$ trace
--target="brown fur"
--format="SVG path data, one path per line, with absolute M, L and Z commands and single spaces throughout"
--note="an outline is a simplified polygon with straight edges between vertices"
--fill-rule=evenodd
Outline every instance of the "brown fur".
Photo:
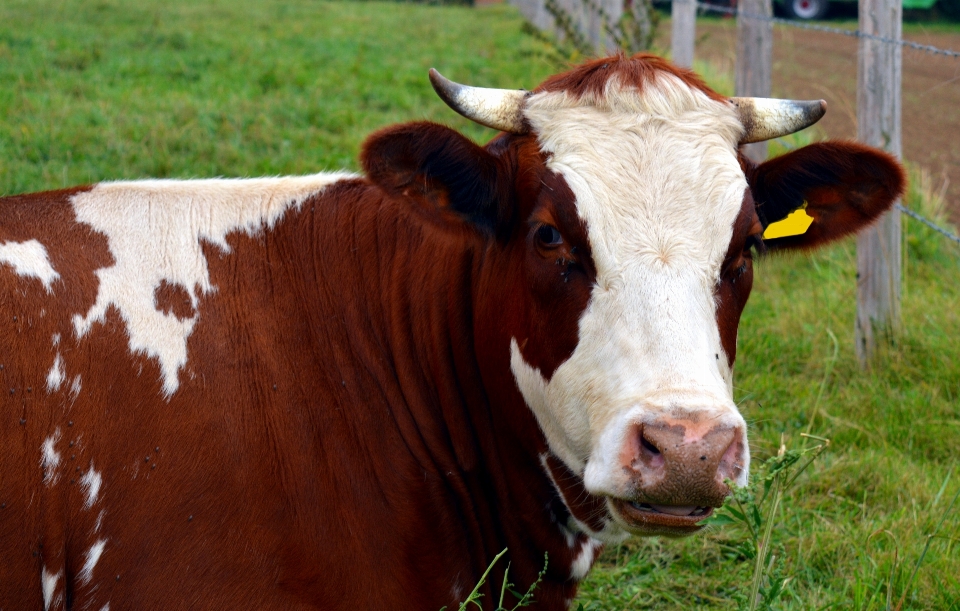
M 690 70 L 679 67 L 656 55 L 642 53 L 629 57 L 621 53 L 614 56 L 588 61 L 567 72 L 550 77 L 533 91 L 565 91 L 577 97 L 589 94 L 598 98 L 602 97 L 607 83 L 612 78 L 617 78 L 621 86 L 628 87 L 632 86 L 642 93 L 645 86 L 661 74 L 666 73 L 675 76 L 692 89 L 700 90 L 712 99 L 722 101 L 724 97 L 710 88 L 700 77 Z

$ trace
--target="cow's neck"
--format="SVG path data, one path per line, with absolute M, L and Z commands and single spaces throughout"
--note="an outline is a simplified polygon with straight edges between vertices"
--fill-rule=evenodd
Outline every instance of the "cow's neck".
M 490 290 L 490 281 L 481 277 L 501 264 L 495 247 L 470 228 L 438 224 L 391 201 L 352 209 L 344 273 L 356 273 L 365 289 L 363 311 L 370 317 L 355 329 L 351 341 L 378 388 L 391 418 L 385 423 L 401 438 L 408 464 L 397 469 L 420 472 L 412 494 L 446 507 L 424 506 L 425 517 L 437 534 L 434 544 L 449 536 L 460 541 L 444 541 L 447 565 L 457 566 L 458 582 L 452 587 L 465 598 L 496 553 L 506 548 L 509 553 L 490 574 L 490 588 L 484 601 L 496 600 L 507 561 L 516 589 L 526 589 L 544 566 L 544 552 L 548 553 L 547 572 L 535 595 L 544 608 L 565 608 L 598 549 L 587 537 L 569 530 L 569 516 L 548 474 L 546 444 L 534 418 L 516 388 L 509 367 L 509 342 L 479 325 L 475 301 L 490 303 L 503 295 L 477 295 L 478 291 Z M 433 521 L 436 515 L 458 515 L 456 531 Z M 554 461 L 554 474 L 561 474 L 559 461 Z M 578 479 L 564 474 L 566 483 Z

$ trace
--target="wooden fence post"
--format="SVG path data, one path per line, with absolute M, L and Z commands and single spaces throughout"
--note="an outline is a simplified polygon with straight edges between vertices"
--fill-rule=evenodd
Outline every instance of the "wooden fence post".
M 856 351 L 862 367 L 869 366 L 879 340 L 891 340 L 900 327 L 901 257 L 901 214 L 895 209 L 882 216 L 876 224 L 858 234 L 857 251 L 857 290 Z M 858 88 L 858 138 L 866 144 L 879 147 L 901 158 L 901 112 L 902 46 L 862 37 L 859 41 Z M 862 33 L 900 40 L 902 32 L 902 0 L 859 0 L 859 28 Z
M 693 65 L 695 35 L 696 29 L 696 0 L 673 0 L 671 11 L 672 28 L 671 45 L 671 55 L 673 63 L 679 66 L 689 68 Z
M 597 56 L 615 52 L 618 44 L 607 28 L 616 29 L 623 15 L 623 0 L 555 0 L 555 6 L 570 19 L 569 23 L 593 49 Z M 539 30 L 553 34 L 561 41 L 567 36 L 567 32 L 557 24 L 553 16 L 547 8 L 547 2 L 543 0 L 509 0 L 512 4 L 516 5 L 529 22 Z
M 738 4 L 737 29 L 737 49 L 735 83 L 736 96 L 759 97 L 771 97 L 773 34 L 773 22 L 759 17 L 772 18 L 772 0 L 740 0 Z M 767 158 L 767 141 L 744 145 L 743 150 L 753 160 L 759 162 Z
M 552 30 L 554 26 L 554 22 L 553 18 L 546 9 L 544 0 L 510 0 L 511 3 L 515 5 L 529 22 L 540 31 L 548 31 Z
M 603 9 L 609 21 L 608 27 L 617 30 L 624 13 L 624 0 L 597 0 L 597 2 Z M 617 40 L 606 30 L 602 28 L 599 39 L 595 44 L 599 54 L 606 54 L 615 53 L 618 48 Z M 604 24 L 600 24 L 601 29 Z

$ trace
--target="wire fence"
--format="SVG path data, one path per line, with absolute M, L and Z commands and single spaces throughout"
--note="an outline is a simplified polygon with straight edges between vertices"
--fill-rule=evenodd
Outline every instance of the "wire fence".
M 863 33 L 858 30 L 852 30 L 803 22 L 740 11 L 736 8 L 697 1 L 696 6 L 700 9 L 716 12 L 733 16 L 739 16 L 799 29 L 811 30 L 857 38 L 863 38 L 900 46 L 932 54 L 955 58 L 960 58 L 960 52 L 900 39 L 895 39 Z M 960 237 L 948 231 L 929 219 L 897 202 L 895 207 L 902 213 L 926 225 L 944 237 L 960 245 Z M 780 144 L 788 148 L 794 148 L 788 143 L 779 139 Z M 691 1 L 689 0 L 673 0 L 677 1 Z
M 857 30 L 851 30 L 775 17 L 754 13 L 740 11 L 736 8 L 697 1 L 696 4 L 698 8 L 733 16 L 741 16 L 751 19 L 763 21 L 800 29 L 812 30 L 857 38 L 862 38 L 900 46 L 932 54 L 941 55 L 954 58 L 960 58 L 960 52 L 900 39 L 896 39 L 864 33 Z
M 960 245 L 960 238 L 939 226 L 932 221 L 898 203 L 897 202 L 896 208 L 902 213 L 926 225 L 950 240 Z

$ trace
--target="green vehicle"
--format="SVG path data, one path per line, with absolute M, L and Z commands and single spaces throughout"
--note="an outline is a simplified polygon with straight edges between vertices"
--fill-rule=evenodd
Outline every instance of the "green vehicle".
M 796 19 L 805 20 L 821 19 L 825 16 L 831 3 L 854 3 L 858 0 L 775 0 L 789 16 Z M 910 10 L 925 10 L 930 9 L 936 4 L 937 0 L 903 0 L 903 8 Z

